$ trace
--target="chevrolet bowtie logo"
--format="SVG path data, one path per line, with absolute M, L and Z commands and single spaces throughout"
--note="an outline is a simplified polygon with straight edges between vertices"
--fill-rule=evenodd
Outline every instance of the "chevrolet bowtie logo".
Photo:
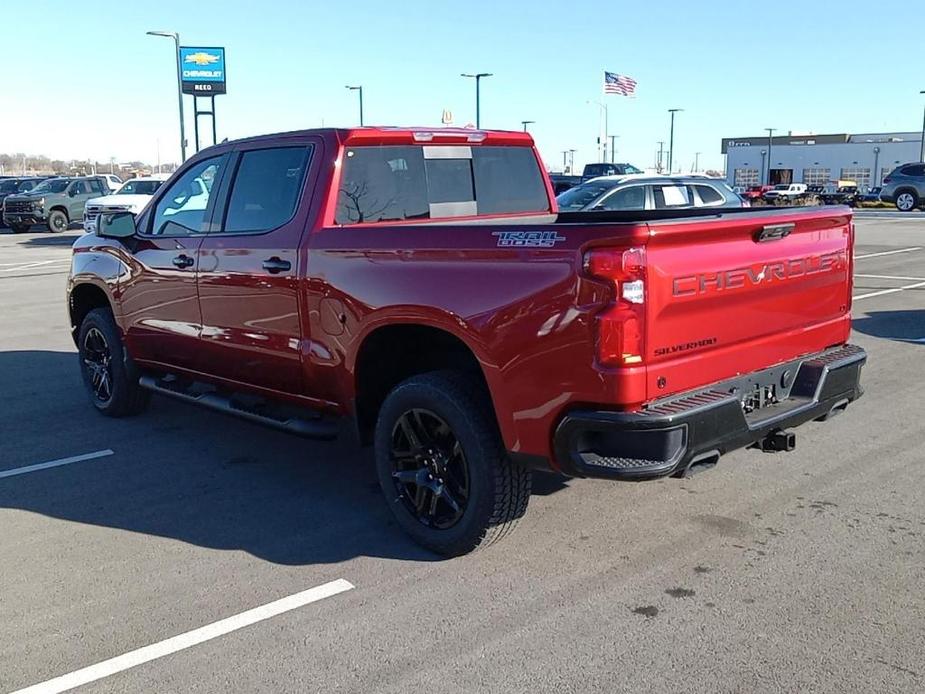
M 220 57 L 217 55 L 204 52 L 198 52 L 186 56 L 184 60 L 185 63 L 193 63 L 199 66 L 205 66 L 210 65 L 219 61 Z

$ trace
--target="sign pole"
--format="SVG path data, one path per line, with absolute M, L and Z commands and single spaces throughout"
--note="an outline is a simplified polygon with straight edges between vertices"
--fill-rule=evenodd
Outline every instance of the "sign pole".
M 216 116 L 215 103 L 215 99 L 214 94 L 211 98 L 212 125 L 213 145 L 217 144 Z
M 198 97 L 194 95 L 193 97 L 194 103 L 194 134 L 196 150 L 197 154 L 200 150 L 199 121 L 200 113 L 198 107 Z

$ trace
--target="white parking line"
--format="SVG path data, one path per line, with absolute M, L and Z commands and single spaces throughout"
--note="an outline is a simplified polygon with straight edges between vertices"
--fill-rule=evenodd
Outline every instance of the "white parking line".
M 909 281 L 925 281 L 925 277 L 894 276 L 888 275 L 864 274 L 854 274 L 855 277 L 877 279 L 879 279 Z
M 58 263 L 70 262 L 70 258 L 65 259 L 60 259 L 44 261 L 21 263 L 13 265 L 10 265 L 0 268 L 0 272 L 13 272 L 21 270 L 31 269 L 37 267 Z
M 50 468 L 72 464 L 109 456 L 115 453 L 111 450 L 107 449 L 99 451 L 32 465 L 13 469 L 0 471 L 0 478 L 12 477 Z
M 99 663 L 17 691 L 11 694 L 57 694 L 180 651 L 309 604 L 353 589 L 354 585 L 343 579 L 339 579 L 301 592 L 153 644 L 138 649 Z
M 925 281 L 897 288 L 893 288 L 870 293 L 853 297 L 853 301 L 870 298 L 900 292 L 906 290 L 919 288 L 921 287 L 925 287 Z
M 853 257 L 856 260 L 890 255 L 910 252 L 922 250 L 922 247 L 912 247 L 910 248 L 900 249 L 888 251 L 866 254 Z

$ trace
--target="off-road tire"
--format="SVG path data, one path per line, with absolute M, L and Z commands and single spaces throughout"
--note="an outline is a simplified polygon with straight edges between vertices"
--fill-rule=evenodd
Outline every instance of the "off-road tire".
M 46 222 L 46 225 L 49 232 L 54 233 L 61 233 L 67 230 L 70 222 L 66 213 L 61 210 L 51 210 L 48 215 Z
M 104 415 L 115 418 L 135 415 L 145 410 L 150 398 L 149 391 L 142 389 L 138 383 L 139 373 L 124 348 L 119 330 L 110 310 L 106 308 L 98 308 L 89 311 L 82 321 L 78 333 L 78 355 L 81 372 L 90 399 L 95 408 Z M 94 331 L 104 339 L 110 353 L 108 368 L 111 383 L 110 396 L 106 398 L 100 397 L 94 388 L 92 368 L 86 361 L 91 358 L 87 337 Z
M 401 528 L 419 544 L 443 556 L 458 556 L 486 547 L 507 535 L 525 513 L 531 493 L 531 471 L 509 460 L 500 435 L 489 396 L 477 376 L 455 371 L 436 371 L 414 376 L 397 385 L 387 396 L 379 412 L 374 438 L 377 475 L 387 503 Z M 401 416 L 415 409 L 428 410 L 443 419 L 461 446 L 468 468 L 469 496 L 463 513 L 453 526 L 443 529 L 428 526 L 409 510 L 393 477 L 393 433 Z

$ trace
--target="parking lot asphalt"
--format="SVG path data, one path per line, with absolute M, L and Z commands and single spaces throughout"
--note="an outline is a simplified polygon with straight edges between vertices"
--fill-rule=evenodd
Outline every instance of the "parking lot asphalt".
M 689 479 L 627 484 L 538 476 L 527 516 L 514 534 L 481 553 L 444 561 L 412 544 L 393 524 L 377 487 L 369 453 L 345 443 L 316 444 L 161 398 L 135 419 L 106 420 L 94 412 L 83 393 L 63 300 L 70 245 L 80 232 L 0 236 L 0 690 L 56 691 L 86 681 L 84 692 L 292 691 L 305 692 L 925 692 L 925 407 L 925 218 L 858 218 L 853 340 L 869 351 L 864 397 L 833 421 L 802 426 L 793 454 L 734 452 L 712 470 Z

